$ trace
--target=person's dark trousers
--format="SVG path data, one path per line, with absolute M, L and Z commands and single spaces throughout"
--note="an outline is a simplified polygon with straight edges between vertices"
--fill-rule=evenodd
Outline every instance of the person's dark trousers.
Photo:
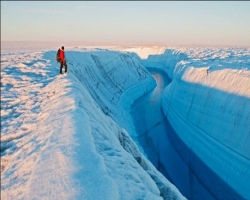
M 65 67 L 65 74 L 67 71 L 67 66 L 66 61 L 61 61 L 60 64 L 61 62 L 60 69 L 60 74 L 62 74 L 62 69 L 64 65 Z

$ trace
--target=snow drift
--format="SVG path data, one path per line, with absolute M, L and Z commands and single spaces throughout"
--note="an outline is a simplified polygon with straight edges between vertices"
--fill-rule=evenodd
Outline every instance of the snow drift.
M 135 55 L 111 51 L 79 49 L 67 52 L 67 57 L 70 74 L 63 76 L 58 76 L 59 68 L 55 60 L 56 51 L 38 51 L 30 50 L 24 52 L 17 50 L 14 55 L 10 49 L 5 51 L 1 51 L 1 172 L 1 199 L 34 199 L 38 198 L 63 199 L 185 199 L 176 188 L 162 175 L 154 167 L 140 152 L 126 130 L 118 125 L 115 120 L 119 121 L 126 113 L 125 109 L 137 98 L 155 87 L 155 81 Z

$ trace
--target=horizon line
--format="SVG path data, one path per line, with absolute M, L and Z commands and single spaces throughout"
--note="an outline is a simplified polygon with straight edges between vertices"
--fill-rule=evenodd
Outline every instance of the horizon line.
M 78 45 L 84 46 L 82 45 L 89 46 L 169 46 L 188 47 L 239 47 L 250 48 L 250 45 L 246 45 L 228 44 L 199 44 L 191 43 L 187 44 L 173 43 L 164 43 L 154 42 L 156 43 L 150 42 L 147 43 L 145 42 L 104 42 L 78 41 L 63 41 L 65 42 L 57 41 L 50 41 L 46 40 L 42 41 L 32 40 L 1 40 L 1 44 L 2 42 L 7 43 L 50 43 L 54 44 L 53 43 L 57 44 L 58 43 L 62 43 L 70 45 L 76 45 L 76 43 L 81 43 Z

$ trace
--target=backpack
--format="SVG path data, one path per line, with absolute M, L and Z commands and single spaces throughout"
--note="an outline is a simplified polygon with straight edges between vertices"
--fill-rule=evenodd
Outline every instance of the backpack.
M 61 61 L 60 54 L 60 47 L 57 52 L 56 57 L 57 62 L 60 62 Z

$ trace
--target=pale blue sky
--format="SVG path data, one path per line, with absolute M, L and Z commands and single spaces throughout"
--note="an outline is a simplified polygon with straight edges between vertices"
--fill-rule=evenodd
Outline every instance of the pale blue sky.
M 250 46 L 250 1 L 245 1 L 239 2 L 235 1 L 203 2 L 196 2 L 186 1 L 180 2 L 162 1 L 154 2 L 144 1 L 132 2 L 120 1 L 111 2 L 85 1 L 65 2 L 51 1 L 35 2 L 24 1 L 16 2 L 1 1 L 1 41 L 57 41 L 55 42 L 74 41 L 93 42 L 103 44 L 132 44 L 175 45 L 188 45 L 192 44 L 201 45 L 245 45 Z

